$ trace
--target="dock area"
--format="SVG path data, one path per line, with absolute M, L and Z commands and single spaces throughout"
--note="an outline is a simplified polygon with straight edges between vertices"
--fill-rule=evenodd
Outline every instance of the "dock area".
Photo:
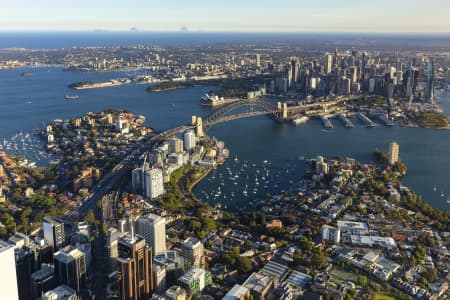
M 354 126 L 354 124 L 343 114 L 338 114 L 338 118 L 346 128 L 353 128 Z
M 326 117 L 325 116 L 321 116 L 321 119 L 323 123 L 324 128 L 329 129 L 333 129 L 334 127 L 330 120 Z
M 362 114 L 361 112 L 357 114 L 357 117 L 363 122 L 365 126 L 370 127 L 374 127 L 375 125 L 376 124 L 363 113 Z

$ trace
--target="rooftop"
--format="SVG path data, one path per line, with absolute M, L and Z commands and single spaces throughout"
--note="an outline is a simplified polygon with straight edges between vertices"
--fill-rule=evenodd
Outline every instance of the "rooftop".
M 366 223 L 362 222 L 344 221 L 340 220 L 336 222 L 339 228 L 351 228 L 364 230 L 368 230 L 368 226 Z
M 269 277 L 265 275 L 257 273 L 252 273 L 243 284 L 243 286 L 249 289 L 254 291 L 259 294 L 263 294 L 266 289 L 272 284 L 272 279 Z
M 193 266 L 191 269 L 178 279 L 180 281 L 188 285 L 189 285 L 189 283 L 200 278 L 200 276 L 204 275 L 206 272 L 204 269 Z
M 0 240 L 0 253 L 4 252 L 11 248 L 13 248 L 13 245 L 10 244 L 2 240 Z
M 312 280 L 312 277 L 308 275 L 301 272 L 295 271 L 293 271 L 290 275 L 287 280 L 287 282 L 293 285 L 298 286 L 303 288 L 305 286 Z
M 83 256 L 84 254 L 83 252 L 78 249 L 71 246 L 68 246 L 64 248 L 55 253 L 54 256 L 55 259 L 66 264 L 71 262 L 76 259 Z
M 193 248 L 197 246 L 201 243 L 199 239 L 195 237 L 190 237 L 183 241 L 183 247 L 188 248 Z
M 228 291 L 228 292 L 223 299 L 224 300 L 232 300 L 244 298 L 249 292 L 249 289 L 241 285 L 237 284 L 236 283 L 230 291 Z
M 76 295 L 76 291 L 66 285 L 61 285 L 52 290 L 47 291 L 42 297 L 43 300 L 52 299 L 65 299 L 71 296 L 75 296 Z

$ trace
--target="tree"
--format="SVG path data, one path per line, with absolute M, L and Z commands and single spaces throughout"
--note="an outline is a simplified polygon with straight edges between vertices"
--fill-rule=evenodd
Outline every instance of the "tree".
M 429 268 L 423 272 L 422 271 L 421 276 L 426 279 L 428 283 L 430 283 L 434 282 L 438 279 L 439 275 L 439 274 L 436 268 Z
M 323 267 L 327 264 L 327 259 L 326 255 L 321 252 L 317 252 L 319 253 L 314 253 L 312 257 L 311 258 L 311 266 L 316 269 L 319 269 Z
M 98 224 L 99 226 L 99 221 L 97 220 L 93 211 L 91 210 L 89 210 L 84 218 L 84 222 L 85 221 L 94 228 L 97 228 Z
M 241 256 L 240 255 L 237 259 L 237 268 L 239 272 L 247 273 L 252 271 L 253 269 L 253 265 L 250 258 Z
M 357 278 L 359 284 L 363 287 L 367 287 L 368 285 L 368 281 L 367 277 L 363 275 L 359 275 Z

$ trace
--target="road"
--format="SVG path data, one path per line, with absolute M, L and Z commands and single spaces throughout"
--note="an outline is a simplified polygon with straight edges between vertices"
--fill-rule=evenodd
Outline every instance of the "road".
M 142 156 L 145 152 L 149 151 L 156 145 L 164 139 L 169 137 L 175 134 L 179 131 L 185 130 L 193 128 L 193 126 L 187 125 L 183 125 L 162 132 L 153 136 L 147 140 L 137 149 L 133 150 L 133 152 L 128 155 L 98 182 L 96 186 L 92 188 L 91 193 L 78 204 L 70 209 L 65 215 L 65 219 L 73 221 L 81 221 L 89 210 L 94 210 L 97 202 L 100 200 L 113 189 L 119 185 L 123 178 L 129 174 L 133 165 L 140 162 Z

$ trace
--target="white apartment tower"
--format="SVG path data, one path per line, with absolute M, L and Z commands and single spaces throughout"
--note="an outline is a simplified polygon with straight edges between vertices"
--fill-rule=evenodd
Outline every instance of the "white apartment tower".
M 196 138 L 195 133 L 193 130 L 189 130 L 185 132 L 183 137 L 184 139 L 184 150 L 188 152 L 195 148 L 196 142 Z
M 144 237 L 147 244 L 152 247 L 154 255 L 162 252 L 166 251 L 166 241 L 165 222 L 165 218 L 155 214 L 146 214 L 148 215 L 142 216 L 138 219 L 136 224 L 137 232 L 140 236 Z
M 144 193 L 145 197 L 152 199 L 154 199 L 158 197 L 164 193 L 163 178 L 163 173 L 162 169 L 158 168 L 153 168 L 155 169 L 149 169 L 145 171 L 144 178 L 144 183 L 145 189 Z

